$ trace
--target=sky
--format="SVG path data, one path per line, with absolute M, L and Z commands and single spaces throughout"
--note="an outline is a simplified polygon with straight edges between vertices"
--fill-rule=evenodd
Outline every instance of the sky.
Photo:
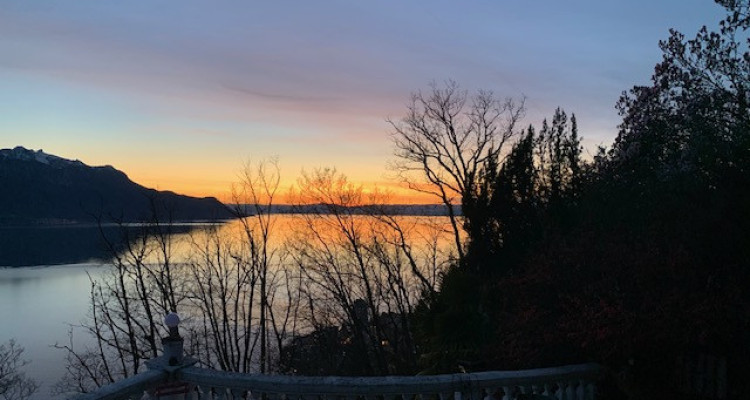
M 293 184 L 302 171 L 332 166 L 358 184 L 396 191 L 395 202 L 419 201 L 399 193 L 385 165 L 394 158 L 387 120 L 404 117 L 410 93 L 450 79 L 468 91 L 491 90 L 499 97 L 527 98 L 524 125 L 539 123 L 559 106 L 576 115 L 585 147 L 591 151 L 614 140 L 619 120 L 615 105 L 620 94 L 633 86 L 647 84 L 661 53 L 657 43 L 674 27 L 690 37 L 703 25 L 715 26 L 724 14 L 711 0 L 582 0 L 352 1 L 238 1 L 148 0 L 108 1 L 96 0 L 38 1 L 0 0 L 0 149 L 22 146 L 95 165 L 112 165 L 140 184 L 158 189 L 226 199 L 244 164 L 278 156 L 284 187 Z

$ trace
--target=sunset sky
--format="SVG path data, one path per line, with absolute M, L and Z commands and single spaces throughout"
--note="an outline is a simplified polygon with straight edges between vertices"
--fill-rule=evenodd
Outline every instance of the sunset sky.
M 600 0 L 542 1 L 498 0 L 476 1 L 160 1 L 97 1 L 79 0 L 47 2 L 0 0 L 0 148 L 21 146 L 83 161 L 90 165 L 113 165 L 142 185 L 194 195 L 214 195 L 224 200 L 244 161 L 278 156 L 286 186 L 294 181 L 302 169 L 330 166 L 366 185 L 390 186 L 386 164 L 393 156 L 386 119 L 403 116 L 410 92 L 426 88 L 430 81 L 452 79 L 468 90 L 490 89 L 500 96 L 527 97 L 527 116 L 524 122 L 537 124 L 558 106 L 576 114 L 587 149 L 612 143 L 619 119 L 614 106 L 621 92 L 637 84 L 646 84 L 659 57 L 658 41 L 667 37 L 671 26 L 691 36 L 704 24 L 715 27 L 723 11 L 710 0 Z

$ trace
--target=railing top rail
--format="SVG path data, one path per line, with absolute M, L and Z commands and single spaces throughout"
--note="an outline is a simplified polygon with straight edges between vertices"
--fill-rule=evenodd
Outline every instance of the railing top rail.
M 167 372 L 160 370 L 148 370 L 122 380 L 109 384 L 89 393 L 81 394 L 72 398 L 72 400 L 119 400 L 135 394 L 140 394 L 157 384 L 165 380 L 169 376 Z
M 594 380 L 601 374 L 601 367 L 594 363 L 556 367 L 510 371 L 495 371 L 461 374 L 452 374 L 421 376 L 383 376 L 361 377 L 322 376 L 320 377 L 248 374 L 225 372 L 193 367 L 183 369 L 178 373 L 181 380 L 200 385 L 245 389 L 272 393 L 301 394 L 334 394 L 338 393 L 359 394 L 423 393 L 451 392 L 471 388 L 481 388 L 560 382 L 576 379 Z

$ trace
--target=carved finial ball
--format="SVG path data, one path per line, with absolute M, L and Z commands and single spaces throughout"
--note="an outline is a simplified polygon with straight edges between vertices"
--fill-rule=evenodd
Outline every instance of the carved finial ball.
M 174 312 L 169 312 L 171 313 L 167 314 L 164 321 L 166 326 L 171 328 L 176 327 L 179 325 L 180 321 L 178 314 Z

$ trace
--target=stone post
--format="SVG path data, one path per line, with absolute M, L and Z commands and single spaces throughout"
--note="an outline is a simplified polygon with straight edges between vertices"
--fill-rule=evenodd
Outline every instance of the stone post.
M 179 325 L 180 319 L 177 313 L 171 312 L 165 318 L 165 324 L 169 330 L 169 335 L 162 338 L 163 355 L 169 366 L 174 366 L 181 365 L 183 360 L 184 354 L 183 355 L 184 342 L 179 333 Z
M 150 399 L 167 400 L 182 400 L 186 399 L 188 395 L 194 391 L 194 385 L 182 381 L 178 375 L 179 370 L 193 365 L 198 361 L 184 355 L 184 342 L 179 333 L 179 327 L 180 319 L 177 313 L 171 312 L 165 318 L 164 322 L 169 330 L 169 334 L 161 339 L 162 347 L 162 356 L 146 361 L 147 367 L 151 370 L 160 370 L 167 373 L 166 379 L 158 385 L 151 388 L 147 391 Z

